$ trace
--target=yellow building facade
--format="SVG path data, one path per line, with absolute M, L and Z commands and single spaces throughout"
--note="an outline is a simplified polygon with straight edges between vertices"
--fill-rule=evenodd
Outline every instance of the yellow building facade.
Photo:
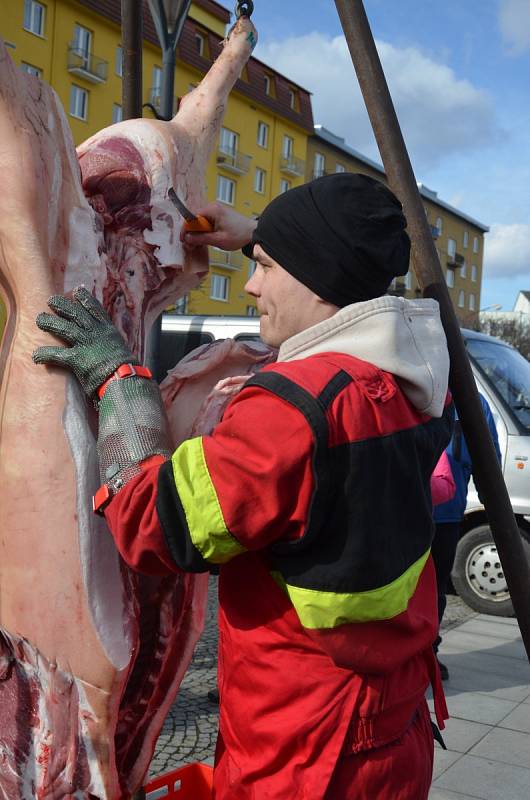
M 121 119 L 121 51 L 120 0 L 3 0 L 0 32 L 14 61 L 20 68 L 38 76 L 54 87 L 65 110 L 76 146 L 97 131 Z M 313 129 L 310 95 L 307 91 L 252 57 L 230 96 L 219 141 L 208 165 L 206 183 L 208 200 L 219 200 L 248 215 L 258 215 L 277 193 L 305 182 L 307 140 Z M 175 103 L 199 82 L 219 53 L 231 14 L 214 0 L 194 0 L 178 44 L 175 83 Z M 203 285 L 186 299 L 181 308 L 191 313 L 222 314 L 255 314 L 255 305 L 243 289 L 254 265 L 240 253 L 228 253 L 212 248 L 210 254 L 210 273 Z M 143 101 L 159 108 L 162 69 L 161 52 L 149 12 L 144 10 Z M 143 116 L 154 116 L 146 105 Z
M 435 242 L 438 255 L 457 317 L 463 326 L 470 327 L 476 323 L 480 305 L 484 244 L 484 234 L 490 229 L 486 226 L 440 200 L 435 192 L 420 184 L 419 188 L 427 217 Z M 382 167 L 348 146 L 342 138 L 335 135 L 322 126 L 316 125 L 314 135 L 308 141 L 306 165 L 306 181 L 326 174 L 345 171 L 362 173 L 386 182 L 386 177 Z M 413 299 L 422 295 L 412 265 L 407 275 L 394 281 L 391 288 L 391 293 Z

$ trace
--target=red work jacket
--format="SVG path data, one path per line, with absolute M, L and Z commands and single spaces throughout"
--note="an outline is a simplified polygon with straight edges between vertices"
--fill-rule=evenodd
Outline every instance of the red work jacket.
M 435 577 L 429 549 L 433 531 L 429 477 L 450 436 L 452 416 L 449 407 L 439 421 L 422 415 L 411 405 L 392 376 L 354 357 L 332 353 L 270 366 L 245 385 L 212 435 L 184 442 L 165 465 L 151 468 L 128 483 L 107 508 L 106 516 L 122 556 L 135 569 L 149 573 L 208 569 L 212 563 L 221 564 L 219 591 L 219 683 L 221 702 L 216 786 L 218 798 L 293 800 L 322 798 L 343 746 L 356 753 L 380 747 L 400 737 L 409 728 L 430 682 L 437 681 L 431 646 L 437 632 Z M 439 718 L 444 716 L 443 695 L 437 694 Z

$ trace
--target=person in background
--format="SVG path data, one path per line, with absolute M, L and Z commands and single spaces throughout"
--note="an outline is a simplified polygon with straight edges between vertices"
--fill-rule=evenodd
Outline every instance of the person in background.
M 262 341 L 279 349 L 278 360 L 245 383 L 212 433 L 186 440 L 172 453 L 158 387 L 136 360 L 100 305 L 85 288 L 48 300 L 53 314 L 39 314 L 38 326 L 68 343 L 38 348 L 33 360 L 72 369 L 87 395 L 98 402 L 101 488 L 96 497 L 122 557 L 133 569 L 146 574 L 171 574 L 181 570 L 204 572 L 219 564 L 219 664 L 220 720 L 214 772 L 216 800 L 427 800 L 432 777 L 433 729 L 424 693 L 432 683 L 436 717 L 442 728 L 447 711 L 432 644 L 437 630 L 435 573 L 430 552 L 433 530 L 430 476 L 450 439 L 454 413 L 447 388 L 449 356 L 435 300 L 410 301 L 385 295 L 392 279 L 409 271 L 410 244 L 400 202 L 385 185 L 366 176 L 345 173 L 326 176 L 281 194 L 268 205 L 256 223 L 218 205 L 205 212 L 216 228 L 212 234 L 186 234 L 187 242 L 244 249 L 258 264 L 245 289 L 257 300 Z
M 456 489 L 448 456 L 445 450 L 439 460 L 431 477 L 431 493 L 433 508 L 441 504 L 450 501 L 454 496 Z
M 438 598 L 438 617 L 441 625 L 447 602 L 446 595 L 466 507 L 469 480 L 473 472 L 471 457 L 463 434 L 460 421 L 456 417 L 452 438 L 446 451 L 455 485 L 455 492 L 453 498 L 434 506 L 434 517 L 436 529 L 431 551 L 436 571 Z M 496 426 L 490 407 L 485 398 L 480 394 L 481 402 L 499 461 L 501 463 L 501 457 Z M 447 666 L 438 660 L 442 680 L 448 680 L 449 674 Z M 433 647 L 437 655 L 442 639 L 439 632 Z

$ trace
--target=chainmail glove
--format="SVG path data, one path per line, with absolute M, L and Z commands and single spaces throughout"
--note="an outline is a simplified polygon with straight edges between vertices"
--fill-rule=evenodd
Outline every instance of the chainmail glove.
M 85 392 L 91 399 L 95 399 L 97 390 L 116 369 L 124 363 L 139 364 L 120 334 L 114 326 L 103 307 L 82 285 L 73 290 L 73 299 L 60 295 L 55 295 L 49 298 L 48 305 L 56 314 L 42 313 L 37 316 L 36 324 L 40 329 L 54 335 L 68 343 L 70 347 L 58 346 L 43 346 L 36 349 L 32 355 L 33 361 L 37 364 L 43 363 L 57 365 L 71 370 L 76 376 Z

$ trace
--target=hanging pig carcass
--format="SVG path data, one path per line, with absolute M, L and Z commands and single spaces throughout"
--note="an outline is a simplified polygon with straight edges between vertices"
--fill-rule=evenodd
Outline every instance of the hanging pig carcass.
M 8 313 L 0 348 L 0 796 L 5 800 L 60 800 L 64 798 L 127 799 L 144 780 L 162 723 L 172 703 L 203 624 L 206 578 L 184 575 L 154 579 L 132 574 L 121 562 L 103 521 L 91 513 L 91 498 L 98 485 L 93 414 L 73 379 L 58 369 L 34 366 L 30 354 L 43 340 L 33 321 L 51 294 L 64 292 L 83 282 L 100 298 L 133 350 L 143 358 L 148 327 L 166 305 L 197 285 L 207 270 L 207 250 L 184 251 L 179 240 L 182 221 L 166 194 L 171 185 L 192 209 L 202 205 L 206 162 L 214 146 L 229 92 L 251 52 L 256 32 L 248 19 L 241 18 L 208 75 L 185 99 L 173 121 L 137 120 L 124 122 L 102 131 L 79 148 L 77 159 L 66 120 L 55 93 L 45 84 L 18 71 L 0 46 L 0 292 Z

